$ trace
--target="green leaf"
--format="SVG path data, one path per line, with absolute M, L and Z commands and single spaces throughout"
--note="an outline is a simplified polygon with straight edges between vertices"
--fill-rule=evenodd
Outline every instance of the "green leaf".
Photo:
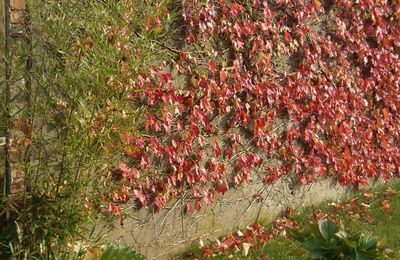
M 360 239 L 361 233 L 362 232 L 357 231 L 359 232 L 355 232 L 348 234 L 347 238 L 350 240 L 357 241 Z
M 140 254 L 136 252 L 129 247 L 116 247 L 109 245 L 102 254 L 100 258 L 100 260 L 144 260 L 144 257 Z
M 318 222 L 319 231 L 324 239 L 329 240 L 333 238 L 335 238 L 335 234 L 339 231 L 339 229 L 336 224 L 331 221 L 327 219 L 325 219 Z
M 347 239 L 342 240 L 344 241 L 346 245 L 352 249 L 356 249 L 357 247 L 357 243 L 358 242 Z
M 296 229 L 291 229 L 290 232 L 293 238 L 299 241 L 300 242 L 304 242 L 308 236 L 309 235 L 304 232 L 304 231 L 302 232 Z
M 324 257 L 327 252 L 321 249 L 317 250 L 314 250 L 310 252 L 310 258 L 313 259 L 324 259 Z
M 315 236 L 320 238 L 323 239 L 323 238 L 320 232 L 319 228 L 318 223 L 315 223 L 309 227 L 311 227 L 311 233 Z
M 364 250 L 366 251 L 370 250 L 374 248 L 376 248 L 378 242 L 377 238 L 370 236 L 366 235 L 362 235 L 359 240 L 358 245 L 358 246 L 360 250 Z
M 307 240 L 302 243 L 302 247 L 306 250 L 311 251 L 319 249 L 324 245 L 322 241 L 317 238 L 312 238 Z
M 355 260 L 368 260 L 369 258 L 363 253 L 361 253 L 356 250 L 356 256 Z

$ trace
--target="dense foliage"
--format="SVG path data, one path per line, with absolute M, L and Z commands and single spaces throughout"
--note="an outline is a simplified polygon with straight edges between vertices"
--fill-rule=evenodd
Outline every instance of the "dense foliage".
M 399 144 L 399 89 L 400 85 L 399 40 L 399 4 L 395 1 L 262 1 L 233 2 L 224 0 L 201 2 L 192 0 L 184 2 L 181 12 L 186 33 L 186 47 L 178 52 L 172 73 L 162 67 L 143 70 L 137 77 L 129 95 L 144 111 L 145 124 L 134 133 L 125 133 L 125 144 L 130 147 L 130 161 L 120 165 L 120 171 L 125 181 L 124 189 L 132 192 L 140 207 L 153 204 L 157 210 L 163 207 L 172 199 L 189 191 L 192 199 L 186 206 L 187 211 L 201 208 L 202 201 L 209 205 L 217 193 L 224 194 L 228 189 L 253 180 L 255 171 L 265 183 L 270 184 L 293 172 L 303 184 L 316 181 L 318 177 L 333 176 L 342 184 L 358 185 L 367 183 L 368 178 L 389 178 L 399 174 L 400 157 Z M 162 23 L 154 23 L 169 16 L 165 13 L 149 20 L 149 31 L 162 28 Z M 110 208 L 119 214 L 117 206 L 112 204 Z M 114 202 L 126 199 L 116 196 Z
M 325 176 L 337 178 L 340 183 L 353 185 L 366 184 L 369 177 L 388 179 L 399 174 L 400 158 L 399 144 L 400 68 L 399 58 L 400 42 L 400 5 L 398 0 L 323 1 L 315 0 L 236 1 L 158 0 L 148 1 L 114 0 L 92 1 L 85 0 L 47 1 L 26 1 L 31 23 L 25 29 L 28 33 L 25 41 L 13 39 L 10 44 L 14 47 L 11 83 L 18 86 L 19 93 L 12 93 L 13 147 L 18 164 L 12 166 L 25 175 L 24 191 L 12 197 L 4 196 L 1 203 L 5 224 L 0 226 L 8 235 L 2 238 L 1 245 L 7 255 L 36 257 L 40 255 L 55 255 L 62 251 L 57 246 L 73 236 L 78 240 L 76 226 L 88 228 L 83 224 L 108 210 L 124 219 L 119 205 L 133 198 L 137 208 L 148 207 L 157 211 L 176 198 L 185 198 L 186 213 L 200 208 L 228 190 L 255 180 L 271 185 L 284 176 L 292 175 L 298 183 L 307 184 Z

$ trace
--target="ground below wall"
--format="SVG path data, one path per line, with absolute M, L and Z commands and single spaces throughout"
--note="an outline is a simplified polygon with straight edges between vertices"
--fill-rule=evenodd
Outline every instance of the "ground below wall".
M 131 208 L 126 209 L 128 216 L 122 227 L 117 222 L 103 226 L 102 233 L 106 234 L 103 239 L 105 243 L 110 243 L 131 246 L 149 259 L 164 259 L 183 250 L 191 244 L 199 240 L 214 239 L 221 235 L 241 229 L 257 221 L 269 222 L 275 219 L 281 212 L 289 207 L 295 209 L 318 204 L 325 201 L 335 201 L 340 200 L 342 196 L 351 191 L 351 187 L 340 186 L 335 180 L 329 178 L 323 179 L 316 183 L 293 188 L 290 179 L 285 178 L 272 185 L 266 185 L 261 182 L 255 182 L 238 189 L 229 191 L 223 196 L 219 198 L 211 205 L 198 212 L 189 215 L 184 213 L 185 199 L 177 201 L 169 207 L 154 214 L 147 209 L 135 210 Z M 266 199 L 261 203 L 255 198 L 260 195 Z

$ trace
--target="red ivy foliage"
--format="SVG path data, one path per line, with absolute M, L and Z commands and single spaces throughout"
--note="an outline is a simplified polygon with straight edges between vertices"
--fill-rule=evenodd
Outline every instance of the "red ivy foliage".
M 321 176 L 335 176 L 342 185 L 366 184 L 368 178 L 389 178 L 399 174 L 400 160 L 400 110 L 400 22 L 400 3 L 396 0 L 371 1 L 367 0 L 352 1 L 286 0 L 266 1 L 254 0 L 251 5 L 225 0 L 201 2 L 189 0 L 184 3 L 182 14 L 187 31 L 186 44 L 194 46 L 204 46 L 206 65 L 200 66 L 190 52 L 181 52 L 176 64 L 177 73 L 173 75 L 164 68 L 154 68 L 137 77 L 135 88 L 131 95 L 133 99 L 141 99 L 146 110 L 144 117 L 146 123 L 138 138 L 128 133 L 124 136 L 125 143 L 131 147 L 131 161 L 121 165 L 120 170 L 124 180 L 123 194 L 131 193 L 140 206 L 154 205 L 156 211 L 166 206 L 172 199 L 185 194 L 191 198 L 185 208 L 187 212 L 201 208 L 202 203 L 210 204 L 218 193 L 223 194 L 233 187 L 252 181 L 255 171 L 262 172 L 265 183 L 273 183 L 283 176 L 294 173 L 304 185 L 314 181 Z M 276 70 L 279 57 L 289 57 L 289 67 L 284 71 Z M 149 18 L 149 28 L 158 27 L 157 18 Z M 126 201 L 126 197 L 116 195 L 113 202 Z M 182 76 L 189 79 L 187 83 L 182 83 Z M 273 159 L 281 163 L 270 164 Z M 211 50 L 206 46 L 214 46 Z

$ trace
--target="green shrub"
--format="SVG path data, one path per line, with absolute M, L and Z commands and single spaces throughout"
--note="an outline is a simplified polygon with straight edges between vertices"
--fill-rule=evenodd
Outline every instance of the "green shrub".
M 324 219 L 300 231 L 294 230 L 292 231 L 295 239 L 301 242 L 301 247 L 309 253 L 311 259 L 352 259 L 356 260 L 369 259 L 384 259 L 392 257 L 392 251 L 386 247 L 385 239 L 379 241 L 376 237 L 360 232 L 346 232 L 345 230 L 341 229 L 333 222 L 327 219 Z
M 58 1 L 30 0 L 26 3 L 34 31 L 31 36 L 26 30 L 27 37 L 11 39 L 10 44 L 13 51 L 12 60 L 13 69 L 10 80 L 13 95 L 9 105 L 12 109 L 11 120 L 13 124 L 12 131 L 16 153 L 13 174 L 22 171 L 25 177 L 23 191 L 10 197 L 5 196 L 0 199 L 0 258 L 55 259 L 69 251 L 68 242 L 85 239 L 99 215 L 107 212 L 110 195 L 119 188 L 112 178 L 113 170 L 128 152 L 124 143 L 124 133 L 134 137 L 139 135 L 137 129 L 143 125 L 143 109 L 131 99 L 132 86 L 139 72 L 147 71 L 149 67 L 170 59 L 171 52 L 161 47 L 156 42 L 170 43 L 174 29 L 146 30 L 148 18 L 163 12 L 169 1 L 154 1 L 150 4 L 142 1 L 121 0 L 89 1 L 74 0 Z M 166 29 L 174 20 L 174 14 L 160 21 Z M 31 59 L 34 66 L 28 70 L 25 64 Z M 3 99 L 3 90 L 0 95 Z
M 144 256 L 130 248 L 131 247 L 117 247 L 110 245 L 109 245 L 103 252 L 100 257 L 100 260 L 145 260 Z

